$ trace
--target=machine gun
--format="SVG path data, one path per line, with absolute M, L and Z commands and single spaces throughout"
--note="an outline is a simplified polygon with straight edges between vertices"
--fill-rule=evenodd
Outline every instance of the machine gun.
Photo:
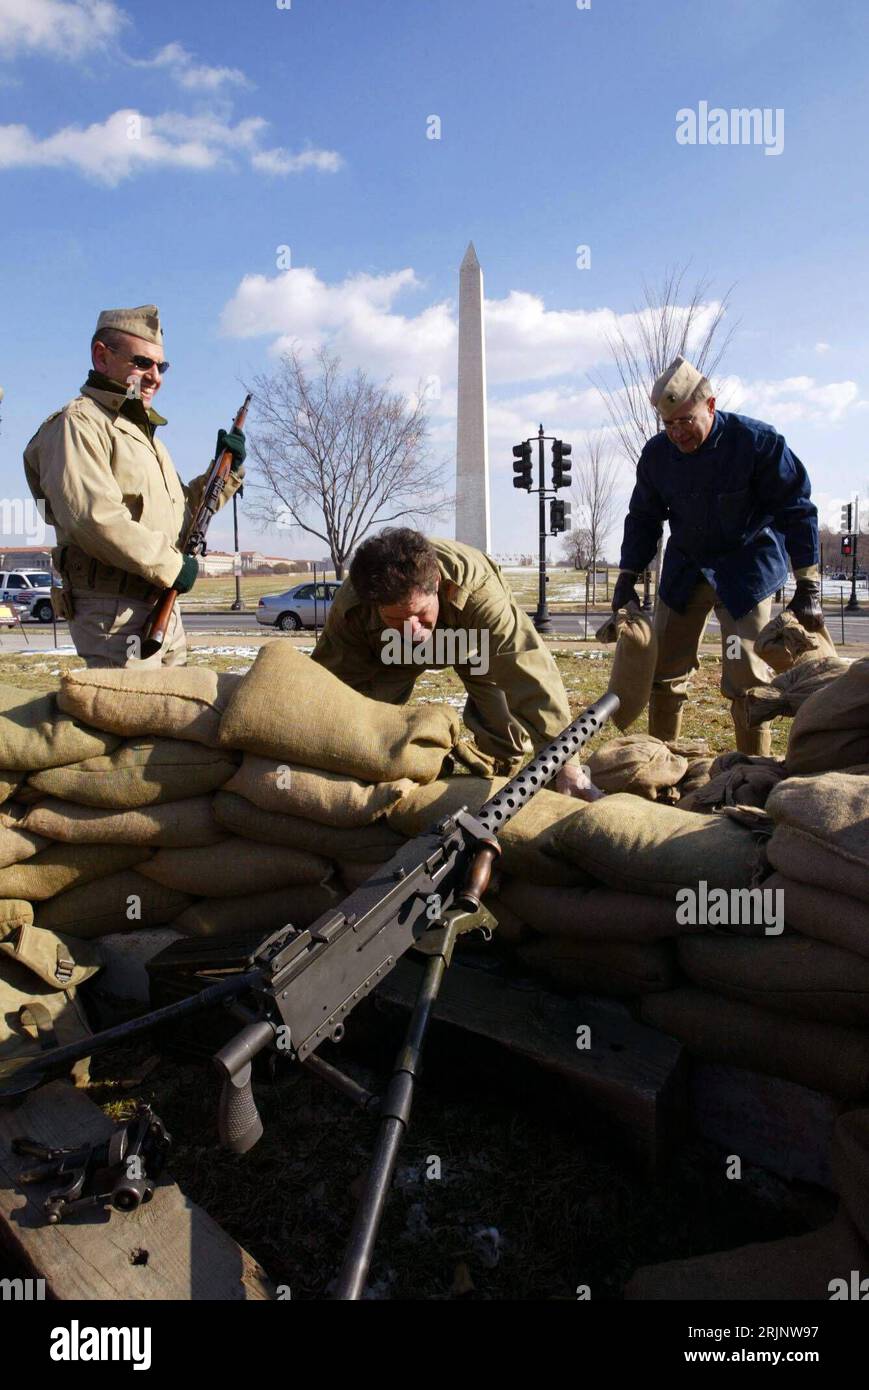
M 161 1024 L 170 1024 L 220 1004 L 246 1025 L 213 1059 L 223 1079 L 217 1119 L 221 1143 L 239 1154 L 249 1151 L 264 1132 L 251 1087 L 253 1059 L 267 1048 L 303 1064 L 364 1107 L 379 1109 L 380 1126 L 375 1151 L 337 1284 L 335 1298 L 353 1300 L 361 1296 L 403 1134 L 408 1124 L 416 1074 L 431 1013 L 458 935 L 481 926 L 486 931 L 492 919 L 481 905 L 500 849 L 496 835 L 600 729 L 618 707 L 618 697 L 607 693 L 574 721 L 472 816 L 464 808 L 443 818 L 433 829 L 415 837 L 340 904 L 302 931 L 287 924 L 250 950 L 237 952 L 236 970 L 220 979 L 202 967 L 202 944 L 184 942 L 192 963 L 189 997 L 86 1039 L 36 1056 L 0 1062 L 0 1084 L 8 1100 L 7 1080 L 17 1095 L 41 1083 L 45 1074 Z M 346 1016 L 394 967 L 403 954 L 414 947 L 428 958 L 404 1042 L 383 1097 L 379 1099 L 315 1052 L 325 1040 L 341 1041 Z

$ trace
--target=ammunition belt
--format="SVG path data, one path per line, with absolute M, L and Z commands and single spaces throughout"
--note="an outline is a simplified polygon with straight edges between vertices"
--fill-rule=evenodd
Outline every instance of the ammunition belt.
M 61 574 L 72 589 L 86 589 L 98 594 L 123 596 L 146 602 L 155 601 L 163 592 L 163 588 L 151 584 L 141 577 L 111 565 L 105 564 L 88 555 L 76 545 L 67 545 L 60 548 L 57 566 Z

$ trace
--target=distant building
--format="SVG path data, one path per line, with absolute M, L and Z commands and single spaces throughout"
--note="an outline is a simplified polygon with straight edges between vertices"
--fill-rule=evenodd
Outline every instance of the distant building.
M 28 569 L 51 570 L 51 548 L 31 546 L 11 549 L 0 552 L 0 568 L 7 570 L 16 569 Z

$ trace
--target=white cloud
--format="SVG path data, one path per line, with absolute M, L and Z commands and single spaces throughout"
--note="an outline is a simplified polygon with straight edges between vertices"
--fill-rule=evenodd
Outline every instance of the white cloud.
M 129 60 L 137 67 L 167 69 L 174 80 L 183 88 L 188 90 L 213 92 L 231 85 L 245 87 L 252 85 L 242 71 L 237 68 L 211 66 L 198 63 L 192 54 L 176 41 L 164 46 L 151 60 Z
M 233 154 L 245 155 L 254 167 L 259 150 L 259 140 L 268 123 L 261 117 L 250 117 L 233 124 L 213 114 L 191 116 L 171 111 L 151 118 L 131 108 L 115 112 L 104 121 L 85 127 L 70 126 L 42 139 L 22 125 L 0 126 L 0 168 L 44 167 L 74 170 L 92 179 L 113 186 L 134 174 L 159 168 L 211 169 L 226 164 Z M 331 152 L 308 151 L 310 156 L 320 153 L 327 157 Z
M 337 172 L 343 165 L 343 160 L 337 152 L 313 149 L 306 150 L 296 155 L 292 155 L 280 147 L 261 151 L 252 157 L 252 166 L 262 172 L 277 175 L 283 175 L 301 172 L 312 169 L 322 172 Z
M 831 344 L 824 341 L 819 341 L 815 343 L 814 348 L 815 352 L 819 354 L 824 354 L 831 350 Z
M 850 380 L 821 384 L 812 376 L 803 375 L 777 380 L 746 381 L 736 375 L 721 379 L 721 397 L 724 408 L 769 421 L 779 427 L 796 422 L 821 425 L 840 422 L 849 410 L 864 405 L 859 400 L 858 384 Z
M 127 22 L 126 17 L 112 0 L 0 0 L 0 57 L 11 57 L 18 53 L 41 52 L 57 58 L 75 60 L 117 36 Z

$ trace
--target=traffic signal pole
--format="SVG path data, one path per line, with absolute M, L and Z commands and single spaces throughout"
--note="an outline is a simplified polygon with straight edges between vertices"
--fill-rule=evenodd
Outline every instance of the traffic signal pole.
M 545 632 L 552 629 L 547 600 L 546 549 L 547 534 L 544 459 L 544 436 L 542 422 L 538 434 L 539 468 L 539 577 L 538 606 L 533 620 L 537 630 Z
M 857 598 L 857 572 L 860 529 L 859 524 L 859 500 L 856 496 L 854 502 L 853 543 L 851 589 L 851 594 L 846 609 L 851 612 L 860 610 Z

